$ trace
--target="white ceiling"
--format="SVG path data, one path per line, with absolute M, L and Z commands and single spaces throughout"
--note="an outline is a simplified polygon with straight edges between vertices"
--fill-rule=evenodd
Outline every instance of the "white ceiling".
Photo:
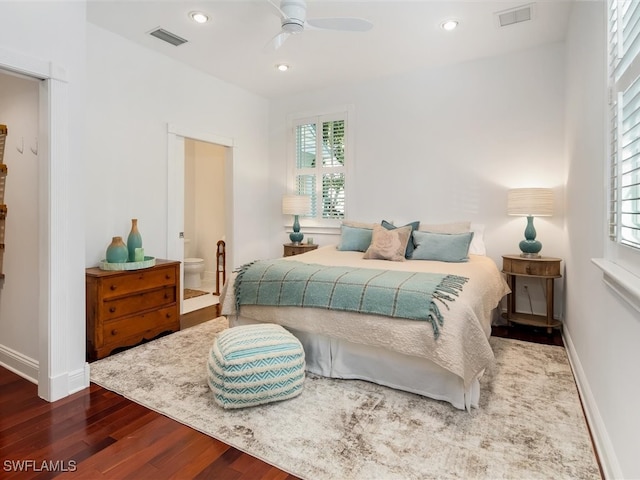
M 516 51 L 564 39 L 571 7 L 572 0 L 516 1 L 485 1 L 481 0 L 343 1 L 308 0 L 307 18 L 352 16 L 369 20 L 375 26 L 370 31 L 359 33 L 352 32 L 308 31 L 290 37 L 278 51 L 265 51 L 265 46 L 280 30 L 280 20 L 274 7 L 265 0 L 204 1 L 164 0 L 117 1 L 89 0 L 87 12 L 88 21 L 137 43 L 209 73 L 216 77 L 268 98 L 400 73 L 426 67 L 438 66 Z M 499 28 L 494 13 L 533 3 L 533 17 L 531 21 Z M 150 36 L 148 32 L 161 27 L 189 41 L 176 47 Z M 204 11 L 212 20 L 204 25 L 194 23 L 187 14 L 195 10 Z M 461 24 L 454 32 L 444 31 L 440 26 L 442 20 L 456 18 Z M 292 67 L 288 72 L 278 72 L 274 66 L 284 62 Z

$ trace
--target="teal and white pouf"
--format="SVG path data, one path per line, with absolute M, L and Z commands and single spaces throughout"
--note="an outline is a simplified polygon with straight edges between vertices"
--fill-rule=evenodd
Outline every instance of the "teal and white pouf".
M 275 324 L 257 324 L 230 328 L 222 332 L 217 336 L 209 353 L 207 364 L 209 386 L 213 392 L 216 403 L 227 409 L 247 407 L 293 398 L 301 393 L 305 377 L 305 359 L 303 347 L 298 339 L 282 327 Z

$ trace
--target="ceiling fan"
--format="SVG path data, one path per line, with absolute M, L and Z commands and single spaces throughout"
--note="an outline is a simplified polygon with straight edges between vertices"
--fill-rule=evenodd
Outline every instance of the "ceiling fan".
M 320 30 L 341 31 L 364 32 L 370 30 L 374 25 L 370 22 L 361 18 L 347 17 L 318 18 L 306 19 L 306 12 L 307 6 L 305 0 L 281 0 L 279 5 L 273 0 L 267 0 L 277 11 L 281 19 L 281 31 L 267 44 L 266 48 L 274 50 L 280 48 L 285 41 L 290 35 L 302 33 L 305 30 Z

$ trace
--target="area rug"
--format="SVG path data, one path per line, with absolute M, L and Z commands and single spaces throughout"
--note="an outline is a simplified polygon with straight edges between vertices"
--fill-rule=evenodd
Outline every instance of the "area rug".
M 91 381 L 300 477 L 307 479 L 518 479 L 599 479 L 600 475 L 571 371 L 563 348 L 499 338 L 490 339 L 497 361 L 482 377 L 480 407 L 469 412 L 457 410 L 447 403 L 357 380 L 339 380 L 307 375 L 302 394 L 291 400 L 241 410 L 225 411 L 214 403 L 206 381 L 206 358 L 216 334 L 228 326 L 224 316 L 98 361 L 91 364 Z
M 209 292 L 193 289 L 191 289 L 185 288 L 183 293 L 184 295 L 184 300 L 197 297 L 200 296 L 209 294 Z

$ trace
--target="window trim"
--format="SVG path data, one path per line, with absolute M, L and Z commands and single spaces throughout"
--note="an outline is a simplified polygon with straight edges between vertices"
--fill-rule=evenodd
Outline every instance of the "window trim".
M 295 151 L 295 125 L 305 120 L 315 120 L 321 117 L 330 117 L 334 116 L 344 118 L 346 127 L 345 142 L 345 220 L 352 208 L 352 201 L 355 181 L 353 173 L 355 156 L 354 151 L 355 109 L 353 105 L 349 104 L 307 112 L 287 115 L 287 138 L 286 142 L 287 160 L 285 183 L 286 193 L 295 191 L 296 160 Z M 342 219 L 324 219 L 304 217 L 299 217 L 299 223 L 306 234 L 335 234 L 341 228 Z M 291 231 L 291 218 L 284 217 L 284 228 Z
M 640 52 L 636 52 L 622 72 L 617 70 L 622 61 L 623 50 L 622 27 L 618 17 L 621 12 L 619 0 L 609 0 L 603 4 L 606 10 L 607 28 L 606 40 L 608 105 L 605 111 L 607 116 L 606 123 L 607 127 L 606 158 L 604 174 L 606 183 L 606 192 L 605 205 L 606 215 L 604 249 L 604 258 L 595 258 L 591 260 L 603 273 L 603 281 L 618 297 L 640 312 L 640 248 L 622 243 L 621 226 L 621 174 L 622 154 L 621 150 L 622 134 L 621 124 L 622 120 L 622 93 L 640 77 Z M 616 32 L 613 36 L 610 30 L 614 21 L 616 25 Z M 613 2 L 616 3 L 616 19 L 612 14 Z M 615 47 L 611 44 L 615 40 Z M 614 53 L 616 58 L 612 59 Z

